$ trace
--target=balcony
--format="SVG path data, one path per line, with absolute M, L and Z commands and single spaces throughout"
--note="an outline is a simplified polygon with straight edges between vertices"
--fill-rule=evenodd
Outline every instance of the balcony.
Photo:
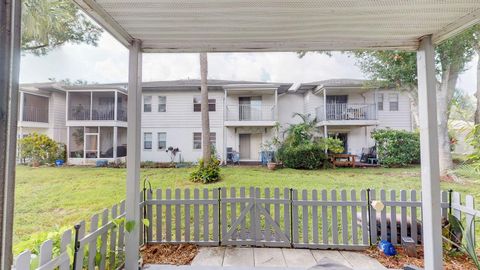
M 118 93 L 117 104 L 115 104 L 115 92 L 112 91 L 108 92 L 70 92 L 68 98 L 68 121 L 120 121 L 127 122 L 127 104 L 126 95 Z
M 238 105 L 226 105 L 225 122 L 225 126 L 271 126 L 275 125 L 276 118 L 275 115 L 275 105 L 259 105 L 242 104 Z
M 24 106 L 23 108 L 23 112 L 22 121 L 28 122 L 47 123 L 48 123 L 48 107 L 42 108 L 41 108 L 34 106 Z
M 374 125 L 378 123 L 377 113 L 375 104 L 347 103 L 336 103 L 334 104 L 326 104 L 326 107 L 320 106 L 316 108 L 316 114 L 318 121 L 320 125 L 328 124 L 333 125 Z

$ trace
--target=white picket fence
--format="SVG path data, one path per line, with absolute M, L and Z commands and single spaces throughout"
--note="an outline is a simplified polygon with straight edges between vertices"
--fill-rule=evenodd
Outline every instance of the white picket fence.
M 140 244 L 149 243 L 193 243 L 206 246 L 246 246 L 327 249 L 362 249 L 375 244 L 380 240 L 388 240 L 395 244 L 400 244 L 402 235 L 413 238 L 420 245 L 422 241 L 421 210 L 420 193 L 416 191 L 354 190 L 330 190 L 263 189 L 250 187 L 246 188 L 185 189 L 147 190 L 141 194 L 142 201 L 139 206 L 144 218 L 148 219 L 150 224 L 140 231 Z M 117 269 L 123 266 L 124 258 L 124 247 L 125 225 L 118 222 L 125 214 L 125 202 L 121 203 L 91 217 L 87 233 L 87 223 L 82 221 L 71 230 L 65 231 L 57 247 L 51 239 L 41 244 L 39 255 L 32 255 L 30 251 L 23 252 L 15 259 L 14 270 L 39 269 L 77 269 Z M 475 210 L 473 196 L 467 195 L 462 203 L 461 193 L 444 191 L 441 195 L 442 216 L 446 218 L 450 213 L 468 225 L 480 215 L 479 211 Z M 371 205 L 371 201 L 381 201 L 385 207 L 379 213 Z M 475 225 L 470 230 L 475 231 Z

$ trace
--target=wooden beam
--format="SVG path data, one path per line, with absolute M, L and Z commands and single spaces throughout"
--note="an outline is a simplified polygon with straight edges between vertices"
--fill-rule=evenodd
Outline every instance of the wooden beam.
M 472 26 L 476 24 L 480 23 L 480 8 L 470 13 L 451 23 L 446 26 L 438 32 L 433 35 L 432 40 L 434 44 L 438 44 L 445 40 L 458 34 Z
M 125 269 L 138 269 L 139 249 L 139 231 L 142 226 L 140 222 L 140 211 L 139 207 L 140 199 L 140 182 L 141 139 L 141 107 L 142 89 L 141 85 L 142 79 L 142 64 L 141 41 L 135 39 L 129 49 L 129 70 L 128 93 L 128 105 L 127 153 L 127 181 L 126 185 L 127 189 L 126 196 L 126 221 L 134 223 L 135 225 L 132 231 L 126 233 L 126 245 L 125 250 L 126 254 Z
M 80 8 L 102 27 L 113 36 L 121 43 L 128 48 L 132 43 L 133 39 L 131 35 L 106 12 L 96 1 L 92 0 L 73 0 Z
M 439 270 L 443 269 L 441 214 L 439 155 L 438 142 L 438 133 L 436 99 L 435 54 L 431 36 L 426 36 L 421 40 L 419 49 L 417 53 L 418 85 L 419 108 L 420 130 L 421 158 L 422 205 L 423 221 L 424 252 L 425 270 Z

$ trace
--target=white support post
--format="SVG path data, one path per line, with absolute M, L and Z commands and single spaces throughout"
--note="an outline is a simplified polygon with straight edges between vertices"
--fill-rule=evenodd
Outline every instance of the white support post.
M 275 89 L 275 104 L 274 115 L 274 119 L 272 120 L 277 121 L 279 120 L 279 116 L 278 101 L 278 89 L 279 88 Z
M 24 117 L 23 119 L 24 107 L 24 92 L 20 92 L 19 108 L 20 108 L 19 112 L 17 113 L 19 114 L 18 117 L 19 121 L 23 121 Z
M 115 90 L 114 95 L 114 120 L 117 121 L 118 121 L 117 109 L 118 107 L 118 90 Z
M 90 95 L 90 119 L 88 120 L 92 120 L 93 118 L 93 93 L 91 90 Z
M 326 101 L 327 97 L 326 93 L 326 89 L 324 87 L 323 94 L 323 99 L 324 107 L 323 114 L 324 112 L 324 117 L 323 121 L 325 121 L 326 123 L 327 119 L 327 106 L 326 108 L 327 103 Z
M 420 128 L 421 162 L 422 200 L 423 222 L 424 252 L 424 261 L 426 270 L 439 270 L 443 269 L 441 214 L 439 154 L 438 149 L 438 131 L 436 101 L 435 54 L 431 36 L 425 36 L 421 41 L 417 53 L 418 87 Z
M 126 221 L 135 224 L 133 230 L 126 233 L 126 245 L 125 250 L 126 254 L 125 269 L 134 270 L 139 269 L 139 231 L 142 227 L 140 223 L 140 208 L 139 210 L 140 194 L 140 156 L 141 116 L 141 103 L 142 89 L 141 85 L 142 77 L 142 65 L 141 40 L 134 40 L 129 50 L 129 70 L 128 93 L 128 116 L 127 143 L 127 165 Z
M 223 161 L 222 161 L 226 166 L 228 161 L 227 156 L 227 128 L 224 123 L 223 126 Z M 228 91 L 224 90 L 223 110 L 223 121 L 227 121 L 227 92 Z

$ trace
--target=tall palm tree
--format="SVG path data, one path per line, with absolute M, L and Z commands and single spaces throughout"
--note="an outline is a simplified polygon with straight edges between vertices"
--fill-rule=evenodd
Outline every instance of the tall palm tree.
M 202 129 L 202 144 L 203 154 L 204 166 L 207 166 L 210 162 L 211 157 L 210 134 L 209 115 L 208 92 L 208 84 L 207 80 L 208 74 L 208 64 L 207 53 L 200 53 L 200 62 L 201 84 L 201 107 Z

